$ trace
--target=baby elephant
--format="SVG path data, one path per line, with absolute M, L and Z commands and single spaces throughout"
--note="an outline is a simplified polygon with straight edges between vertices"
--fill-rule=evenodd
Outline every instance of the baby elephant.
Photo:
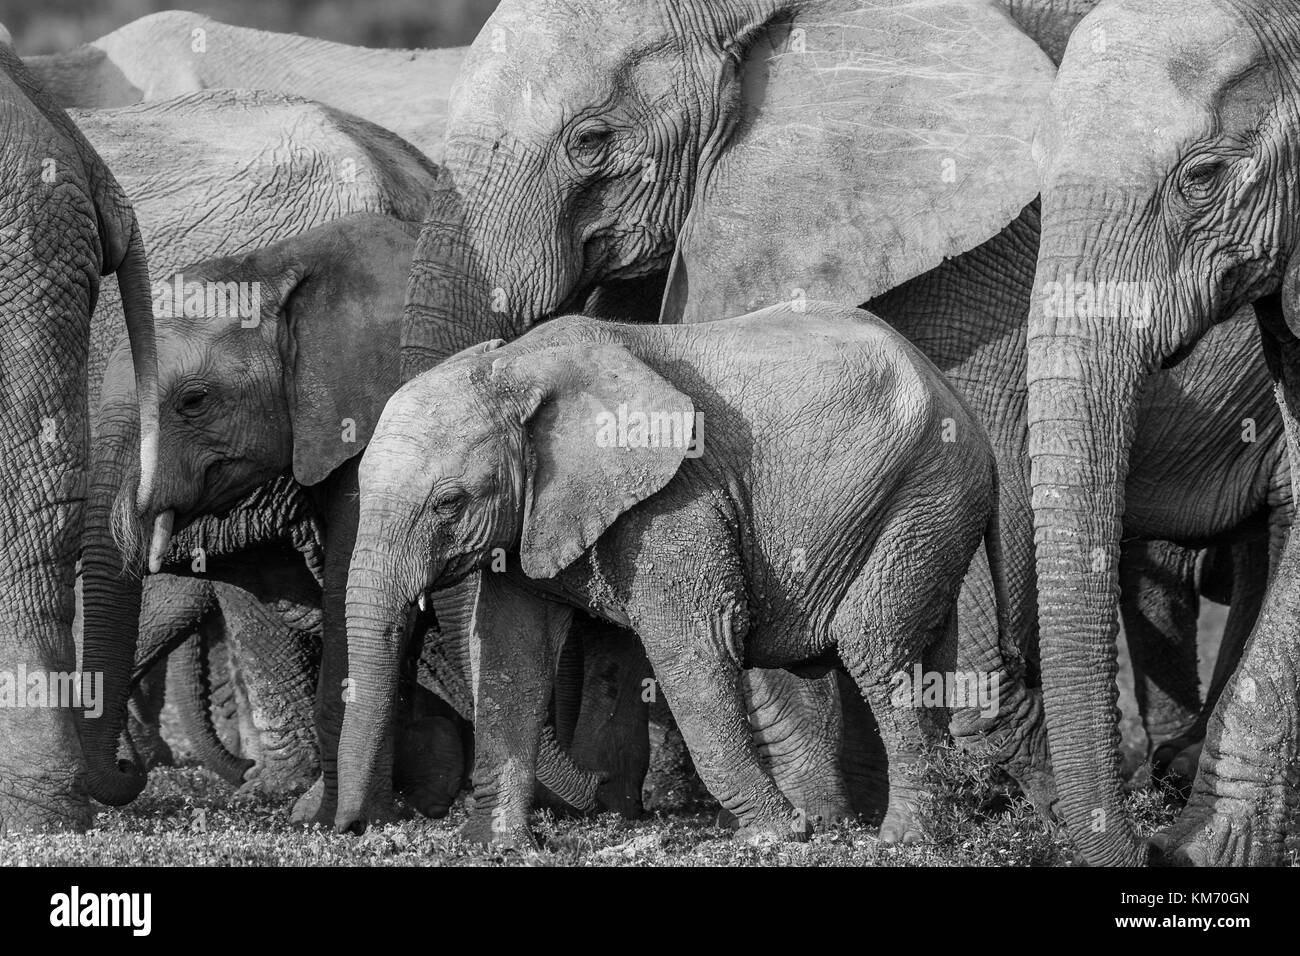
M 788 668 L 806 674 L 844 666 L 878 719 L 889 760 L 889 806 L 880 834 L 890 842 L 917 840 L 916 803 L 923 786 L 922 754 L 947 723 L 946 695 L 910 687 L 924 669 L 952 663 L 954 598 L 982 535 L 994 542 L 995 471 L 986 435 L 966 403 L 926 358 L 877 317 L 855 309 L 808 302 L 801 311 L 783 305 L 735 319 L 690 326 L 630 326 L 575 316 L 549 322 L 508 345 L 496 340 L 466 351 L 406 384 L 388 401 L 360 467 L 361 516 L 346 592 L 350 699 L 340 746 L 339 832 L 358 826 L 397 689 L 413 604 L 481 568 L 476 611 L 474 811 L 461 836 L 477 841 L 534 846 L 527 824 L 538 749 L 559 649 L 575 606 L 632 629 L 639 636 L 705 785 L 748 833 L 803 840 L 808 826 L 761 765 L 750 732 L 740 678 L 745 667 Z

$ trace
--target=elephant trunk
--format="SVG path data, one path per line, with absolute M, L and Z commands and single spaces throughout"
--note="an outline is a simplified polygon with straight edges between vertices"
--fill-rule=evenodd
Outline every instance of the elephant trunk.
M 393 570 L 396 564 L 379 538 L 359 534 L 353 553 L 347 589 L 348 678 L 347 702 L 338 751 L 339 794 L 336 821 L 337 832 L 349 832 L 364 820 L 366 801 L 380 772 L 381 753 L 392 722 L 397 697 L 402 656 L 413 622 L 410 600 L 403 595 Z
M 402 381 L 406 381 L 461 350 L 492 338 L 512 339 L 576 300 L 582 265 L 582 249 L 556 248 L 566 243 L 556 212 L 539 198 L 511 207 L 502 198 L 521 194 L 518 181 L 534 176 L 528 155 L 499 142 L 495 146 L 474 143 L 450 145 L 414 254 L 403 317 L 402 344 Z
M 141 768 L 117 760 L 117 743 L 124 726 L 136 652 L 141 602 L 141 580 L 135 568 L 128 569 L 112 534 L 114 504 L 130 478 L 137 426 L 133 411 L 118 406 L 120 413 L 110 420 L 101 420 L 93 446 L 82 557 L 83 617 L 83 672 L 102 676 L 104 704 L 98 719 L 85 718 L 80 733 L 87 766 L 86 787 L 92 798 L 116 807 L 131 802 L 143 789 L 147 779 Z
M 224 780 L 237 788 L 243 783 L 247 772 L 254 766 L 254 761 L 231 753 L 220 739 L 211 712 L 212 677 L 208 659 L 208 649 L 201 633 L 197 631 L 190 634 L 171 655 L 168 664 L 168 685 L 181 691 L 174 703 L 183 728 L 199 760 Z
M 1121 803 L 1116 643 L 1119 589 L 1118 570 L 1127 469 L 1141 387 L 1155 365 L 1149 341 L 1152 317 L 1110 307 L 1104 290 L 1125 289 L 1092 272 L 1069 274 L 1072 264 L 1084 261 L 1075 248 L 1062 255 L 1063 241 L 1044 235 L 1028 337 L 1029 443 L 1032 472 L 1044 702 L 1061 812 L 1084 857 L 1092 864 L 1134 865 L 1145 857 Z

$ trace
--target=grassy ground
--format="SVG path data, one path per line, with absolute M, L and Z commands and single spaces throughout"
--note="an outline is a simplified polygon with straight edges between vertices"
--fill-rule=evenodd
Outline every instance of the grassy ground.
M 807 844 L 749 845 L 715 825 L 713 813 L 658 816 L 630 824 L 612 815 L 583 820 L 559 819 L 540 813 L 534 821 L 544 849 L 540 853 L 502 854 L 469 847 L 456 840 L 455 829 L 465 816 L 461 806 L 445 821 L 419 820 L 373 829 L 363 837 L 342 837 L 319 828 L 311 832 L 289 826 L 287 805 L 252 794 L 238 794 L 205 770 L 190 765 L 153 772 L 148 790 L 129 807 L 102 811 L 97 829 L 87 834 L 0 839 L 0 860 L 13 865 L 338 865 L 361 866 L 536 865 L 627 866 L 684 865 L 696 866 L 829 865 L 839 866 L 1064 865 L 1071 859 L 1064 837 L 1038 820 L 1025 800 L 1010 796 L 987 767 L 968 755 L 945 752 L 936 757 L 935 774 L 942 782 L 933 804 L 925 808 L 929 841 L 914 847 L 881 846 L 870 826 L 848 825 L 817 835 Z M 1148 790 L 1130 796 L 1132 808 L 1145 833 L 1171 820 L 1176 809 L 1162 794 Z
M 13 865 L 244 865 L 453 866 L 457 865 L 708 866 L 822 865 L 847 866 L 1066 866 L 1073 860 L 1069 843 L 1055 827 L 1044 824 L 990 767 L 971 755 L 944 750 L 934 760 L 935 798 L 925 809 L 926 843 L 908 847 L 882 846 L 870 825 L 852 824 L 818 834 L 807 844 L 749 845 L 715 825 L 714 812 L 661 814 L 633 823 L 608 815 L 593 819 L 556 819 L 542 812 L 533 822 L 544 849 L 534 853 L 494 853 L 461 844 L 454 834 L 466 815 L 463 805 L 442 821 L 415 820 L 372 830 L 363 837 L 341 837 L 323 828 L 305 830 L 289 826 L 289 804 L 255 794 L 239 794 L 193 761 L 169 711 L 164 712 L 163 731 L 180 760 L 178 767 L 153 771 L 147 791 L 129 807 L 101 810 L 97 828 L 89 833 L 0 839 L 0 862 Z M 1151 833 L 1175 819 L 1179 804 L 1171 793 L 1143 785 L 1128 793 L 1129 806 L 1141 834 Z M 1125 767 L 1138 769 L 1145 758 L 1145 741 L 1133 702 L 1124 641 L 1120 642 Z M 1202 619 L 1203 680 L 1208 678 L 1223 621 L 1222 608 L 1206 606 Z

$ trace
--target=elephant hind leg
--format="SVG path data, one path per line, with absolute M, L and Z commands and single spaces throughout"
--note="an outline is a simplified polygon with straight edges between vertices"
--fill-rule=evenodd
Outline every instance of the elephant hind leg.
M 916 843 L 922 840 L 921 806 L 931 797 L 927 777 L 928 752 L 943 738 L 949 715 L 946 692 L 937 699 L 925 696 L 914 681 L 927 656 L 933 664 L 937 653 L 955 648 L 955 602 L 942 596 L 943 569 L 929 567 L 931 562 L 922 559 L 906 569 L 903 581 L 885 554 L 900 553 L 883 535 L 865 569 L 848 589 L 832 624 L 841 658 L 875 718 L 888 758 L 888 805 L 879 833 L 884 843 Z M 925 677 L 947 677 L 928 670 Z
M 822 829 L 850 818 L 852 811 L 839 761 L 842 738 L 839 692 L 834 671 L 818 678 L 805 678 L 787 671 L 754 668 L 744 671 L 743 684 L 749 710 L 749 721 L 760 757 L 782 792 L 815 829 Z

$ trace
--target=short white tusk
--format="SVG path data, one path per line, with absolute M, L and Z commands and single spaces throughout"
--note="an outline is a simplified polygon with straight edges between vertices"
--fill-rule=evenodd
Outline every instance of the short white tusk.
M 156 517 L 150 547 L 148 561 L 150 573 L 158 573 L 170 547 L 175 514 L 173 510 L 169 509 L 160 513 Z
M 426 592 L 421 591 L 418 597 L 417 602 L 420 612 L 425 612 L 427 609 Z

